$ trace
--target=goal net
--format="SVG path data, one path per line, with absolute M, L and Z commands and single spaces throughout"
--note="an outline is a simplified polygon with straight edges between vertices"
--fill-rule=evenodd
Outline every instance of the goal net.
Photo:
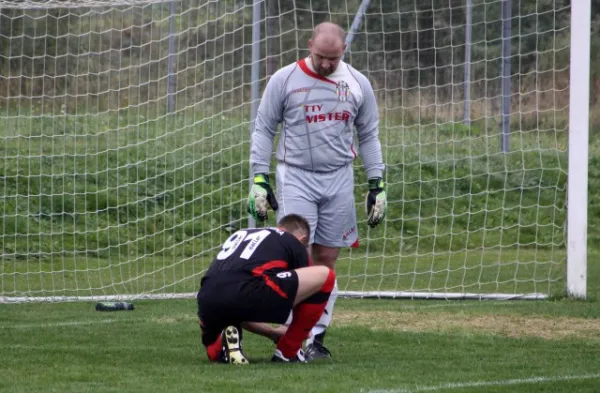
M 247 226 L 246 199 L 249 188 L 249 146 L 252 118 L 252 54 L 258 47 L 259 92 L 275 69 L 307 56 L 307 41 L 316 23 L 331 20 L 347 29 L 356 24 L 345 59 L 369 78 L 376 93 L 381 114 L 380 135 L 384 155 L 389 203 L 387 220 L 373 230 L 366 226 L 363 201 L 367 185 L 359 158 L 356 162 L 356 196 L 360 247 L 343 251 L 337 265 L 340 291 L 349 296 L 437 297 L 442 298 L 536 298 L 565 293 L 567 134 L 569 108 L 570 10 L 568 1 L 434 0 L 363 1 L 353 0 L 267 0 L 260 3 L 260 19 L 254 23 L 252 0 L 193 0 L 164 3 L 149 1 L 16 1 L 0 0 L 0 302 L 22 301 L 193 296 L 210 261 L 233 230 Z M 259 45 L 253 45 L 253 27 L 261 31 Z

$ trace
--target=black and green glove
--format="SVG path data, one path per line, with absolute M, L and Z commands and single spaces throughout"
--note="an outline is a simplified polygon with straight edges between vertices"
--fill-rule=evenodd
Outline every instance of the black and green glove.
M 267 174 L 256 174 L 248 198 L 248 205 L 247 209 L 249 214 L 255 219 L 259 221 L 265 221 L 268 217 L 268 210 L 267 203 L 275 212 L 278 208 L 278 204 L 274 193 L 269 183 L 269 178 Z
M 387 201 L 383 179 L 378 177 L 376 178 L 372 178 L 368 180 L 369 191 L 366 197 L 365 205 L 368 221 L 368 225 L 372 228 L 376 227 L 385 217 L 387 208 Z

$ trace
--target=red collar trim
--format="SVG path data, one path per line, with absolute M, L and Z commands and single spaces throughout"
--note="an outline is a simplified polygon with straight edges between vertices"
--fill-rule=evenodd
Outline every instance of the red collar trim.
M 299 59 L 298 64 L 302 71 L 306 73 L 309 76 L 314 78 L 328 83 L 334 84 L 338 84 L 332 80 L 318 74 L 312 71 L 306 63 L 306 59 L 304 58 L 300 60 Z

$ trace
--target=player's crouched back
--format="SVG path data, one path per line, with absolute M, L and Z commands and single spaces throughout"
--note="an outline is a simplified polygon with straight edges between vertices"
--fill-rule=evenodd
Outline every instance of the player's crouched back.
M 202 340 L 210 360 L 236 364 L 248 364 L 241 345 L 243 329 L 269 338 L 277 344 L 272 360 L 276 362 L 304 362 L 308 361 L 301 348 L 312 328 L 319 320 L 335 284 L 335 272 L 324 266 L 311 266 L 306 248 L 310 237 L 310 227 L 305 218 L 295 214 L 282 217 L 276 228 L 263 228 L 239 230 L 228 238 L 203 277 L 197 298 Z M 269 323 L 284 324 L 292 311 L 293 319 L 288 328 L 283 327 L 273 328 Z

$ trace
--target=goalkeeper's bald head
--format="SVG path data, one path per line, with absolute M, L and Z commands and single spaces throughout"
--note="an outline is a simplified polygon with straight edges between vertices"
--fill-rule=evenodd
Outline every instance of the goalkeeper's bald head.
M 322 76 L 326 77 L 332 74 L 337 68 L 346 48 L 345 39 L 345 31 L 338 25 L 331 22 L 324 22 L 319 24 L 314 28 L 312 36 L 308 43 L 308 47 L 312 64 L 316 72 Z
M 334 23 L 330 22 L 323 22 L 317 25 L 316 25 L 313 31 L 311 39 L 314 41 L 320 38 L 325 38 L 329 40 L 333 40 L 338 39 L 340 44 L 343 44 L 345 39 L 345 33 L 342 27 Z

